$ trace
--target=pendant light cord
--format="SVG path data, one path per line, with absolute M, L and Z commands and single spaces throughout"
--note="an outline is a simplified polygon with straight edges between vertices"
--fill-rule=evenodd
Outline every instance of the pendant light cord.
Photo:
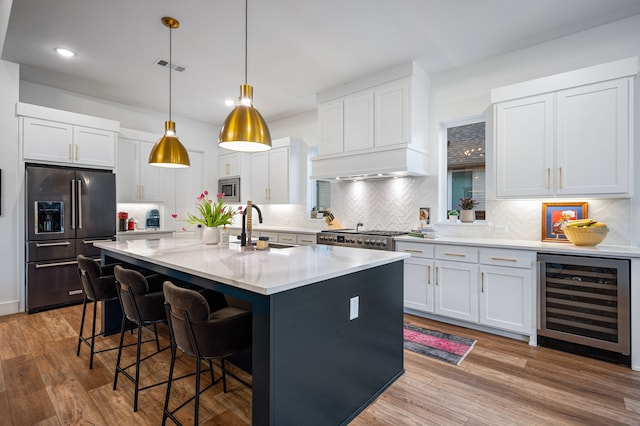
M 245 0 L 245 85 L 247 84 L 248 78 L 247 80 L 248 56 L 248 0 Z
M 170 36 L 169 59 L 169 121 L 172 121 L 172 33 L 173 29 L 170 27 Z

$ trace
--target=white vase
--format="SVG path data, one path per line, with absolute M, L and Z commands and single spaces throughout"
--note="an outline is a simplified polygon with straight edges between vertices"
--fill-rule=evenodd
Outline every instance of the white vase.
M 218 244 L 220 240 L 220 236 L 219 229 L 216 227 L 205 227 L 202 234 L 202 240 L 204 244 L 212 245 L 214 244 Z
M 471 223 L 475 221 L 475 210 L 461 210 L 460 213 L 460 221 L 464 223 Z

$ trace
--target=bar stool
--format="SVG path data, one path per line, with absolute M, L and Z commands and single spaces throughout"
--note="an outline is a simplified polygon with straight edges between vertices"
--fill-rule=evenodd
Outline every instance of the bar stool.
M 164 306 L 164 297 L 162 291 L 162 282 L 165 278 L 161 275 L 152 275 L 146 277 L 136 270 L 126 269 L 119 265 L 114 267 L 114 272 L 117 283 L 117 292 L 122 307 L 123 315 L 113 388 L 116 391 L 119 374 L 122 374 L 134 384 L 134 394 L 133 411 L 137 411 L 139 391 L 151 388 L 166 383 L 166 381 L 140 387 L 140 363 L 156 355 L 169 348 L 168 346 L 161 349 L 158 338 L 157 323 L 166 323 L 166 312 Z M 124 338 L 126 331 L 126 319 L 134 324 L 137 330 L 136 361 L 126 366 L 121 366 L 122 350 L 124 346 Z M 151 354 L 141 358 L 141 344 L 156 341 L 156 351 Z M 152 325 L 155 339 L 142 341 L 142 329 L 147 329 Z M 127 370 L 135 366 L 135 372 L 133 377 Z
M 188 403 L 195 399 L 194 425 L 198 425 L 199 413 L 199 398 L 202 393 L 217 383 L 214 379 L 211 360 L 220 358 L 222 374 L 223 389 L 227 393 L 226 380 L 227 374 L 247 386 L 252 386 L 225 369 L 225 358 L 251 347 L 252 337 L 252 311 L 243 308 L 227 306 L 212 312 L 206 297 L 200 292 L 176 286 L 171 281 L 165 281 L 164 288 L 166 314 L 171 335 L 171 361 L 163 414 L 163 425 L 167 424 L 165 419 L 169 418 L 176 424 L 180 424 L 174 414 Z M 180 379 L 173 379 L 177 348 L 185 354 L 196 359 L 196 374 L 195 394 L 170 412 L 169 408 L 172 381 Z M 211 384 L 200 390 L 200 374 L 208 370 L 201 371 L 201 361 L 208 361 L 211 374 Z
M 94 259 L 81 255 L 77 255 L 78 271 L 82 282 L 84 295 L 83 306 L 83 310 L 80 327 L 77 348 L 77 356 L 80 355 L 81 344 L 83 343 L 90 348 L 90 355 L 89 368 L 93 369 L 93 362 L 94 354 L 112 350 L 118 349 L 118 346 L 111 347 L 95 351 L 95 337 L 104 336 L 104 331 L 96 334 L 96 321 L 97 303 L 116 300 L 118 297 L 116 285 L 116 281 L 113 270 L 116 264 L 102 266 Z M 91 335 L 87 337 L 83 336 L 86 314 L 87 302 L 93 302 L 92 324 Z

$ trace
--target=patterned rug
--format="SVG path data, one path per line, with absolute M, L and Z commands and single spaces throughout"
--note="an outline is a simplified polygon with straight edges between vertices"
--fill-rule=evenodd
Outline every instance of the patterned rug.
M 404 323 L 404 348 L 408 350 L 438 359 L 452 364 L 459 365 L 471 350 L 475 344 L 476 340 L 466 338 L 452 335 L 438 331 L 422 328 Z

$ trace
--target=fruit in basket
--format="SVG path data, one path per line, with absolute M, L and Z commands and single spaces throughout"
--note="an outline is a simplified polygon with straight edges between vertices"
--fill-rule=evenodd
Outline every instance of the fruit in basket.
M 599 222 L 593 219 L 587 219 L 572 220 L 564 227 L 574 228 L 578 228 L 591 227 L 596 228 L 600 227 L 604 227 L 608 226 L 605 223 Z
M 563 229 L 563 230 L 568 240 L 579 246 L 595 246 L 604 240 L 609 230 L 606 224 L 592 219 L 581 219 L 570 221 Z

